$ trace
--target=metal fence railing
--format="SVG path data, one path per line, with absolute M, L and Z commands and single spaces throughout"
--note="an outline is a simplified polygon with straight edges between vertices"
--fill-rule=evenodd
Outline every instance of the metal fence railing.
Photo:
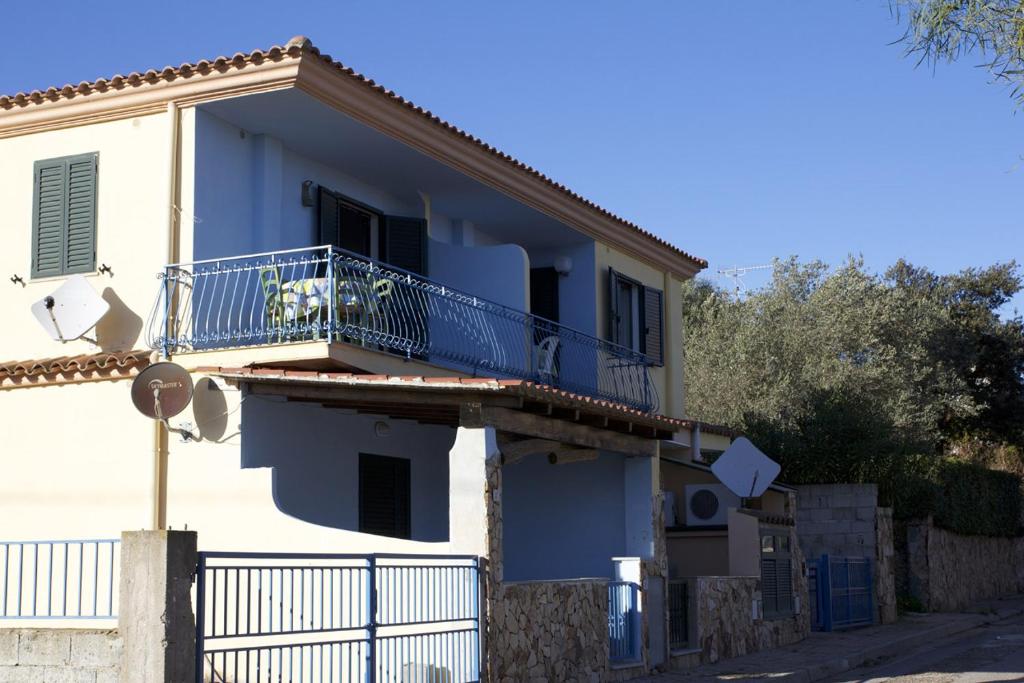
M 816 592 L 819 611 L 817 620 L 820 624 L 821 630 L 830 631 L 854 627 L 871 625 L 874 621 L 874 606 L 872 572 L 872 560 L 867 557 L 838 557 L 825 554 L 819 559 L 816 574 Z
M 324 683 L 430 681 L 465 683 L 479 680 L 481 669 L 481 576 L 478 558 L 466 556 L 366 555 L 203 552 L 197 569 L 197 681 Z
M 688 582 L 684 579 L 676 579 L 668 582 L 669 641 L 671 651 L 687 648 L 689 644 L 689 609 Z
M 640 629 L 639 608 L 640 587 L 635 583 L 626 581 L 614 581 L 608 583 L 608 618 L 609 640 L 609 657 L 611 662 L 625 662 L 639 660 Z
M 333 247 L 319 247 L 170 265 L 163 270 L 161 290 L 148 325 L 149 346 L 169 353 L 320 340 L 338 341 L 427 361 L 469 373 L 533 380 L 569 391 L 617 402 L 645 411 L 657 410 L 658 398 L 649 374 L 650 362 L 645 355 L 548 320 L 463 292 L 389 265 Z
M 11 619 L 117 619 L 120 558 L 118 539 L 89 539 L 81 540 L 0 541 L 0 621 Z

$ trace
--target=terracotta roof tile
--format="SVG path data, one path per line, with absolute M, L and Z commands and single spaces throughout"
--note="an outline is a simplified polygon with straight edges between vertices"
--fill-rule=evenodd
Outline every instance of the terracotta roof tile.
M 17 361 L 0 362 L 0 387 L 21 386 L 30 386 L 30 381 L 40 383 L 71 374 L 80 374 L 84 375 L 107 372 L 127 372 L 144 367 L 149 364 L 150 351 L 135 350 L 123 352 L 108 352 Z
M 487 152 L 534 177 L 592 210 L 641 234 L 655 243 L 682 256 L 700 268 L 707 268 L 707 261 L 690 254 L 638 225 L 604 208 L 530 166 L 408 100 L 320 51 L 305 36 L 295 36 L 284 46 L 273 46 L 266 50 L 257 50 L 214 59 L 182 64 L 177 67 L 167 66 L 160 70 L 150 69 L 144 73 L 132 72 L 128 76 L 114 75 L 110 79 L 100 78 L 92 82 L 81 81 L 77 86 L 67 84 L 60 88 L 51 87 L 43 91 L 20 92 L 13 95 L 0 95 L 0 110 L 28 107 L 62 99 L 69 99 L 94 93 L 137 87 L 184 78 L 202 77 L 213 72 L 222 72 L 232 68 L 239 69 L 269 61 L 277 61 L 309 55 L 333 67 L 341 74 L 375 91 L 398 105 L 413 111 L 438 126 L 457 136 L 473 143 Z
M 338 383 L 351 385 L 382 386 L 411 388 L 416 387 L 455 391 L 474 391 L 516 395 L 537 400 L 556 400 L 566 407 L 583 406 L 590 408 L 596 407 L 618 415 L 620 419 L 642 420 L 667 430 L 689 429 L 699 425 L 704 432 L 733 436 L 737 434 L 735 430 L 724 426 L 648 413 L 611 401 L 571 392 L 528 380 L 479 377 L 470 378 L 446 377 L 425 377 L 417 375 L 375 375 L 344 373 L 313 373 L 285 368 L 255 367 L 208 367 L 198 368 L 196 372 L 204 372 L 229 378 L 275 380 L 320 383 Z

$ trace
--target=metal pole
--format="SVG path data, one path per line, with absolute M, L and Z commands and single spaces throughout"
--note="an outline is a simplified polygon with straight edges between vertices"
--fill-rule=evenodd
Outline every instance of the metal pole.
M 367 683 L 376 683 L 376 642 L 377 618 L 376 555 L 369 555 L 368 560 L 369 575 L 368 588 L 368 603 L 369 609 L 367 627 L 368 639 L 367 668 L 366 679 Z
M 204 643 L 205 621 L 205 603 L 206 557 L 204 553 L 199 553 L 196 578 L 196 632 L 195 665 L 196 683 L 204 683 Z

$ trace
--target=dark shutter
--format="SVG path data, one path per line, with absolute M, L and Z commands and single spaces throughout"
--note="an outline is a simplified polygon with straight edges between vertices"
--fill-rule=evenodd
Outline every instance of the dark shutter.
M 644 286 L 643 291 L 643 312 L 642 329 L 643 351 L 652 363 L 659 365 L 663 364 L 663 291 Z
M 406 459 L 366 454 L 360 454 L 359 465 L 359 530 L 364 533 L 407 539 L 411 537 L 411 510 L 410 461 Z
M 778 561 L 774 558 L 768 558 L 762 557 L 761 562 L 761 580 L 762 602 L 762 610 L 765 617 L 773 617 L 778 615 L 779 611 L 779 605 L 778 594 L 779 590 L 778 581 Z
M 68 158 L 66 171 L 68 189 L 67 212 L 67 227 L 64 248 L 64 273 L 78 273 L 89 272 L 95 269 L 96 213 L 96 182 L 97 178 L 96 155 Z
M 319 227 L 318 244 L 336 246 L 340 244 L 340 200 L 338 195 L 320 186 L 319 191 L 319 214 L 318 221 Z
M 608 340 L 613 343 L 620 344 L 618 332 L 619 328 L 618 322 L 620 314 L 618 304 L 618 274 L 614 269 L 609 268 L 608 284 Z
M 32 278 L 60 275 L 62 271 L 65 232 L 66 182 L 66 165 L 64 159 L 36 162 L 34 174 L 32 261 L 31 274 Z
M 559 322 L 559 276 L 553 267 L 543 267 L 530 269 L 530 297 L 531 313 L 553 322 Z
M 405 217 L 386 216 L 384 220 L 385 235 L 384 240 L 385 249 L 382 255 L 382 260 L 399 268 L 425 276 L 428 274 L 427 261 L 427 224 L 426 219 Z

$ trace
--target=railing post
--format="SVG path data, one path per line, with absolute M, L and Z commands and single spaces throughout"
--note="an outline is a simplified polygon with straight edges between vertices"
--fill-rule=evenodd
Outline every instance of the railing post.
M 196 683 L 204 683 L 204 673 L 205 599 L 206 563 L 206 553 L 199 553 L 196 575 L 196 612 L 195 616 L 196 632 L 195 666 L 196 676 Z
M 368 558 L 369 579 L 368 584 L 368 617 L 367 626 L 368 642 L 366 683 L 376 683 L 376 642 L 377 620 L 377 585 L 376 556 L 371 554 Z
M 328 314 L 327 329 L 329 342 L 333 341 L 334 335 L 336 308 L 338 304 L 335 284 L 333 250 L 333 246 L 329 245 L 327 248 Z

